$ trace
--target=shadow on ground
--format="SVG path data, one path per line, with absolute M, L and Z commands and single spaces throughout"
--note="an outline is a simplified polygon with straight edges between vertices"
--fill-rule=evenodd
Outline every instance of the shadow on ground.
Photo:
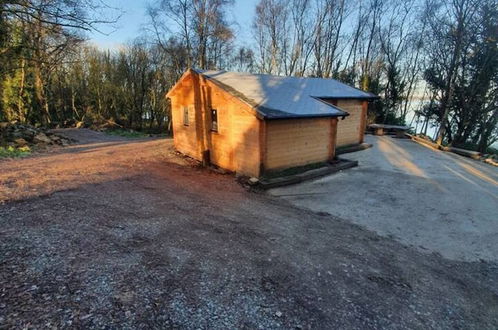
M 375 146 L 370 149 L 348 154 L 348 158 L 359 162 L 359 167 L 334 175 L 297 185 L 270 190 L 271 195 L 280 197 L 298 206 L 321 212 L 327 212 L 361 225 L 384 236 L 395 238 L 402 242 L 419 248 L 425 251 L 440 253 L 445 257 L 457 260 L 475 261 L 479 260 L 498 261 L 498 245 L 495 240 L 498 235 L 497 211 L 498 207 L 498 168 L 453 154 L 432 150 L 408 140 L 394 139 L 388 136 L 379 137 L 367 136 L 367 141 Z
M 450 261 L 434 254 L 425 254 L 330 215 L 299 209 L 279 199 L 247 192 L 237 184 L 232 176 L 216 174 L 193 166 L 169 153 L 158 161 L 157 151 L 169 148 L 170 140 L 133 142 L 136 152 L 141 149 L 140 167 L 133 165 L 134 154 L 120 146 L 100 148 L 96 155 L 100 162 L 84 161 L 88 154 L 75 154 L 72 171 L 83 171 L 80 166 L 102 168 L 118 162 L 126 174 L 113 177 L 108 171 L 102 178 L 89 169 L 88 179 L 96 177 L 101 179 L 66 187 L 63 180 L 44 196 L 32 196 L 0 205 L 1 306 L 0 323 L 3 327 L 121 327 L 136 328 L 171 327 L 194 328 L 403 328 L 495 328 L 498 324 L 498 269 L 494 263 Z M 47 170 L 42 162 L 37 170 L 42 173 Z M 36 166 L 31 162 L 28 168 L 34 171 Z

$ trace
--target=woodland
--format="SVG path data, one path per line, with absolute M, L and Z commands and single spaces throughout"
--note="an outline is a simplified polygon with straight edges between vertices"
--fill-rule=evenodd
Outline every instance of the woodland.
M 0 121 L 13 122 L 41 127 L 70 127 L 80 122 L 89 125 L 110 122 L 138 131 L 171 133 L 170 110 L 165 94 L 189 67 L 291 76 L 333 78 L 378 95 L 380 99 L 369 105 L 369 122 L 410 125 L 417 134 L 428 135 L 438 143 L 486 152 L 498 139 L 498 0 L 261 0 L 255 5 L 251 27 L 241 27 L 230 15 L 234 0 L 155 0 L 148 3 L 143 32 L 127 44 L 115 49 L 102 49 L 89 42 L 89 33 L 99 32 L 102 26 L 119 22 L 121 8 L 111 8 L 102 0 L 0 0 Z M 240 38 L 241 29 L 249 29 L 250 40 Z

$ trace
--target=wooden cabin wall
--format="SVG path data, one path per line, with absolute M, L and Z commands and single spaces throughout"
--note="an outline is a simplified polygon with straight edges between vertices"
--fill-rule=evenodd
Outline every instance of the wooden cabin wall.
M 329 160 L 335 156 L 335 150 L 337 118 L 317 118 L 315 119 L 303 119 L 271 120 L 266 122 L 266 133 L 267 145 L 265 165 L 265 170 L 272 170 L 305 165 Z
M 358 144 L 363 142 L 363 136 L 365 131 L 366 113 L 363 106 L 364 101 L 358 100 L 337 100 L 335 104 L 341 109 L 351 114 L 343 120 L 339 120 L 337 130 L 337 147 Z
M 175 149 L 196 159 L 202 160 L 206 150 L 209 150 L 210 162 L 223 168 L 246 175 L 259 177 L 262 170 L 273 170 L 305 165 L 332 159 L 335 155 L 335 146 L 362 143 L 366 114 L 366 103 L 359 100 L 342 100 L 334 101 L 338 106 L 351 114 L 343 121 L 332 118 L 270 120 L 259 120 L 253 108 L 204 77 L 192 74 L 182 81 L 181 85 L 171 96 Z M 211 109 L 216 109 L 218 116 L 218 132 L 211 131 Z M 189 126 L 183 124 L 183 106 L 189 107 Z
M 170 96 L 171 100 L 174 140 L 175 149 L 198 160 L 203 160 L 204 151 L 209 150 L 210 162 L 223 168 L 250 176 L 258 176 L 261 163 L 259 134 L 260 120 L 256 117 L 252 108 L 205 78 L 190 73 Z M 211 109 L 216 109 L 218 114 L 218 132 L 211 131 Z M 189 125 L 185 126 L 183 120 L 183 106 L 189 106 Z
M 198 140 L 196 129 L 196 120 L 194 94 L 194 91 L 192 87 L 192 77 L 186 77 L 179 88 L 171 98 L 172 123 L 175 149 L 195 159 L 201 159 L 201 155 L 199 151 Z M 189 126 L 184 126 L 183 111 L 185 106 L 189 109 L 188 113 L 189 121 Z
M 252 176 L 259 176 L 260 161 L 259 152 L 259 121 L 250 107 L 205 78 L 201 77 L 201 83 L 203 110 L 206 114 L 207 147 L 210 152 L 210 159 L 211 163 L 232 171 L 242 174 Z M 217 109 L 218 125 L 218 132 L 211 131 L 211 109 Z

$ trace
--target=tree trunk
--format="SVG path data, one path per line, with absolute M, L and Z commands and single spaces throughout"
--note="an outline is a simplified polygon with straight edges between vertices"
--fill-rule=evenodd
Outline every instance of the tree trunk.
M 72 110 L 76 115 L 76 119 L 80 120 L 81 118 L 76 108 L 75 103 L 75 94 L 74 89 L 75 88 L 71 87 L 71 106 Z
M 21 76 L 19 88 L 18 99 L 17 105 L 18 109 L 18 116 L 19 120 L 23 123 L 26 123 L 26 115 L 24 111 L 24 99 L 23 99 L 25 80 L 25 59 L 21 57 Z
M 42 111 L 42 116 L 41 120 L 43 125 L 47 125 L 51 123 L 51 120 L 49 110 L 48 103 L 45 96 L 43 79 L 41 72 L 40 64 L 37 60 L 34 63 L 34 71 L 35 85 L 34 83 L 35 91 L 35 95 L 37 107 Z
M 496 109 L 491 116 L 485 125 L 485 129 L 483 129 L 481 134 L 480 134 L 478 146 L 478 151 L 485 154 L 489 145 L 489 139 L 492 133 L 498 122 L 498 109 Z
M 468 8 L 465 6 L 471 6 L 470 2 L 462 1 L 463 2 L 455 3 L 457 15 L 457 27 L 455 33 L 455 46 L 448 69 L 448 75 L 440 110 L 442 115 L 441 120 L 441 125 L 436 142 L 440 146 L 447 132 L 447 124 L 449 113 L 449 106 L 453 100 L 454 86 L 457 72 L 458 62 L 461 55 L 464 40 L 465 24 L 468 19 L 469 12 L 467 12 Z

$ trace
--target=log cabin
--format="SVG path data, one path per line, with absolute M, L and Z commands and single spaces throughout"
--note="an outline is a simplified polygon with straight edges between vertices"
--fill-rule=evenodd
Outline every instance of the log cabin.
M 334 160 L 336 147 L 362 143 L 366 124 L 367 102 L 378 97 L 332 79 L 287 77 L 259 74 L 219 71 L 208 71 L 189 69 L 179 80 L 166 95 L 171 101 L 172 124 L 175 148 L 180 152 L 201 161 L 205 164 L 213 164 L 225 169 L 244 175 L 260 177 L 269 172 Z

